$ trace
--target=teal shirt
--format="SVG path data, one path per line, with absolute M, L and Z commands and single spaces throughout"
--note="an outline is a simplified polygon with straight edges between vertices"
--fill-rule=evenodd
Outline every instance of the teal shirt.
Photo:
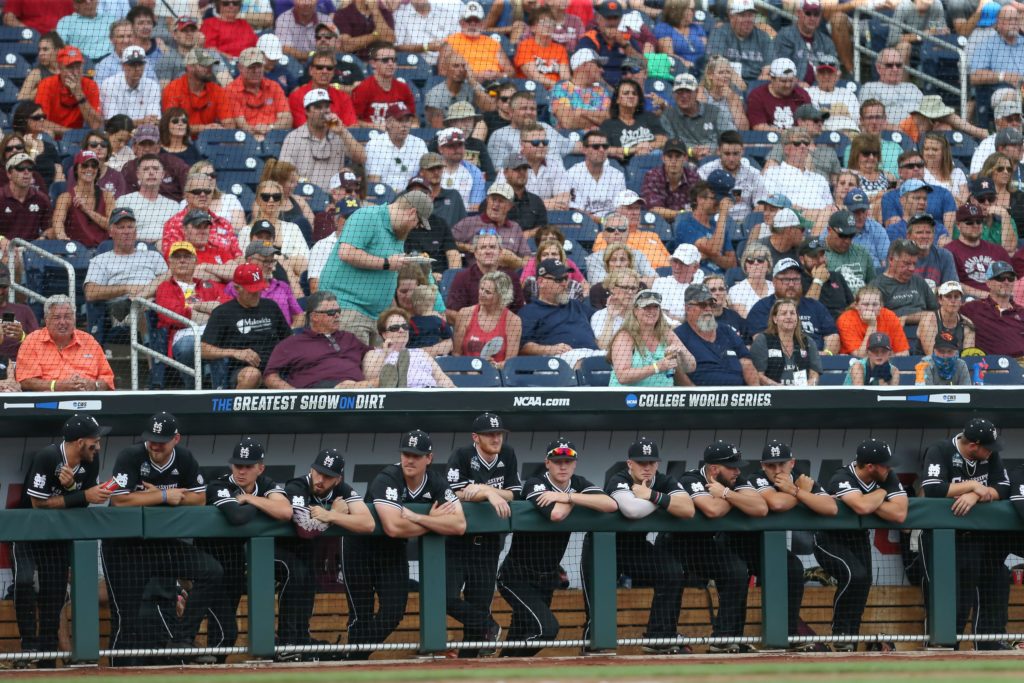
M 55 30 L 65 43 L 76 47 L 87 57 L 95 62 L 110 53 L 112 48 L 109 38 L 109 27 L 118 18 L 99 14 L 92 18 L 83 17 L 76 12 L 59 19 Z
M 355 267 L 342 261 L 335 248 L 323 269 L 318 288 L 328 290 L 336 296 L 341 308 L 354 310 L 365 316 L 375 319 L 393 303 L 397 282 L 398 272 L 391 270 L 369 270 Z M 404 243 L 396 238 L 392 230 L 389 214 L 389 205 L 362 208 L 353 213 L 346 222 L 339 242 L 353 246 L 371 255 L 383 258 L 404 253 Z
M 662 342 L 653 353 L 644 348 L 634 348 L 631 367 L 636 368 L 648 366 L 659 361 L 665 357 L 666 345 Z M 664 387 L 674 386 L 674 372 L 665 371 L 653 374 L 633 383 L 629 386 Z M 609 387 L 616 387 L 627 386 L 619 382 L 613 367 L 609 383 Z

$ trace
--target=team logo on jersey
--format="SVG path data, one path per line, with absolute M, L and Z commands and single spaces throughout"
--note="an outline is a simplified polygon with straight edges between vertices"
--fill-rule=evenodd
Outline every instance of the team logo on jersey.
M 695 482 L 691 484 L 691 490 L 693 493 L 697 493 L 705 491 L 705 487 L 700 482 Z
M 756 483 L 758 487 L 765 487 L 769 486 L 769 483 L 767 479 L 761 478 L 756 478 Z
M 457 496 L 449 489 L 445 489 L 444 497 L 447 502 L 451 502 L 457 499 Z
M 447 480 L 450 482 L 458 482 L 460 473 L 458 468 L 450 468 L 447 473 Z
M 941 472 L 941 466 L 937 464 L 931 464 L 928 466 L 927 475 L 930 477 L 936 477 L 940 476 Z
M 851 486 L 849 482 L 839 482 L 839 489 L 842 490 L 851 490 Z
M 1019 495 L 1024 496 L 1024 484 L 1021 484 L 1019 488 Z
M 30 204 L 28 208 L 29 212 L 36 213 L 34 212 L 39 212 L 40 208 L 38 204 L 32 203 L 34 204 Z
M 148 462 L 144 462 L 140 467 L 140 477 L 148 477 L 151 473 L 151 468 Z
M 127 474 L 123 473 L 117 473 L 113 478 L 120 488 L 126 488 L 128 483 L 128 478 Z
M 425 499 L 432 499 L 431 493 L 428 491 L 429 492 L 425 492 L 422 497 Z
M 230 497 L 230 493 L 229 493 L 228 489 L 219 489 L 217 492 L 217 497 L 225 499 Z
M 628 490 L 630 489 L 629 485 L 625 482 L 621 482 L 617 484 L 617 489 Z
M 386 499 L 392 501 L 398 501 L 398 492 L 396 488 L 391 487 L 387 487 L 385 494 Z
M 535 484 L 534 487 L 534 493 L 542 492 L 546 491 L 546 487 L 542 484 Z
M 291 500 L 292 507 L 305 507 L 305 500 L 303 496 L 293 496 Z
M 202 475 L 201 474 L 197 474 L 197 483 L 200 485 L 204 485 L 204 479 Z
M 33 478 L 33 488 L 38 489 L 43 489 L 46 483 L 46 479 L 45 475 L 41 474 L 36 474 Z

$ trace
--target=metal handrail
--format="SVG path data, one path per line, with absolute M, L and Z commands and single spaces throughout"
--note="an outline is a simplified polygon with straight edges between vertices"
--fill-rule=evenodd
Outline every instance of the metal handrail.
M 68 276 L 68 297 L 70 298 L 72 310 L 77 310 L 75 300 L 76 278 L 74 267 L 68 262 L 56 255 L 21 238 L 15 238 L 11 240 L 11 245 L 29 250 L 48 260 L 55 262 L 65 268 Z M 35 301 L 45 302 L 48 298 L 18 283 L 12 278 L 8 296 L 9 303 L 15 303 L 15 294 L 20 293 Z M 8 248 L 8 267 L 11 274 L 16 273 L 16 264 L 17 254 L 15 249 Z
M 865 15 L 900 29 L 904 32 L 916 35 L 924 42 L 931 42 L 958 55 L 960 80 L 959 88 L 911 67 L 905 66 L 905 70 L 920 80 L 935 87 L 960 96 L 960 115 L 966 118 L 968 105 L 968 67 L 965 50 L 959 47 L 955 47 L 947 41 L 916 29 L 893 18 L 869 9 L 858 8 L 853 11 L 853 45 L 855 52 L 862 53 L 874 58 L 878 58 L 878 53 L 860 44 L 861 26 L 861 15 Z M 854 59 L 855 79 L 860 83 L 860 59 Z
M 130 333 L 132 389 L 139 390 L 139 353 L 151 357 L 173 367 L 183 374 L 194 377 L 196 390 L 202 390 L 202 380 L 200 326 L 193 321 L 173 311 L 146 299 L 137 297 L 131 299 L 130 320 Z M 151 349 L 138 341 L 138 315 L 143 307 L 189 326 L 193 332 L 193 367 L 189 367 L 162 353 Z

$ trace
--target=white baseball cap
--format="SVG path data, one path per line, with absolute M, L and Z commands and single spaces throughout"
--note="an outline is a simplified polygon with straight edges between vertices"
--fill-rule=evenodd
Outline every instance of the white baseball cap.
M 639 202 L 640 203 L 646 205 L 646 201 L 634 191 L 626 189 L 619 192 L 616 198 L 616 206 L 621 207 L 631 206 Z
M 789 75 L 796 75 L 796 64 L 790 59 L 784 57 L 773 60 L 770 67 L 770 75 L 773 77 L 781 77 Z
M 592 61 L 601 64 L 601 59 L 597 53 L 593 50 L 588 48 L 583 48 L 576 51 L 572 56 L 570 62 L 571 69 L 575 71 L 584 64 Z
M 462 19 L 476 18 L 482 20 L 484 19 L 485 15 L 484 9 L 480 3 L 471 0 L 465 7 L 462 14 Z
M 754 3 L 753 0 L 730 0 L 729 5 L 729 14 L 737 14 L 749 11 L 755 11 Z
M 671 259 L 677 260 L 686 265 L 692 265 L 700 262 L 700 252 L 694 244 L 679 244 L 672 254 Z
M 277 61 L 284 56 L 280 40 L 274 33 L 266 33 L 259 38 L 256 46 L 264 55 L 268 60 Z
M 799 218 L 793 210 L 788 208 L 783 208 L 778 211 L 774 218 L 773 224 L 775 228 L 792 227 L 799 226 L 800 222 Z
M 303 102 L 303 109 L 307 108 L 313 104 L 320 102 L 330 102 L 330 97 L 328 92 L 324 89 L 318 88 L 313 88 L 304 95 Z

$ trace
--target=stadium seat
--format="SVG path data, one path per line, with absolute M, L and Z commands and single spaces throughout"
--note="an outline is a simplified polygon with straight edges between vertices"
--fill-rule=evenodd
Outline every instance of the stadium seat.
M 11 53 L 21 55 L 28 61 L 34 62 L 38 52 L 39 32 L 24 26 L 6 26 L 0 26 L 0 54 L 7 54 Z
M 429 145 L 430 142 L 435 139 L 438 129 L 426 127 L 412 128 L 410 134 L 422 140 Z
M 502 370 L 502 381 L 505 387 L 562 387 L 577 386 L 576 374 L 565 361 L 559 358 L 544 356 L 518 356 L 506 360 L 505 364 Z
M 275 129 L 268 132 L 260 147 L 260 155 L 265 159 L 279 157 L 284 140 L 291 131 L 289 130 L 279 130 Z
M 71 129 L 65 132 L 59 142 L 58 150 L 62 157 L 73 157 L 79 150 L 86 134 L 90 131 L 81 127 L 80 129 Z
M 641 190 L 644 178 L 649 171 L 662 165 L 662 156 L 660 152 L 650 154 L 636 157 L 632 159 L 628 167 L 627 180 L 627 188 L 639 194 Z
M 25 286 L 45 297 L 60 294 L 67 294 L 69 285 L 67 272 L 65 268 L 31 250 L 24 250 L 23 257 Z M 71 264 L 75 272 L 75 291 L 76 303 L 80 305 L 84 300 L 83 286 L 90 259 L 90 251 L 81 242 L 60 240 L 36 240 L 32 244 Z
M 823 373 L 837 372 L 841 373 L 845 373 L 849 368 L 851 361 L 856 360 L 855 357 L 848 355 L 821 355 L 820 358 L 822 365 Z
M 371 140 L 371 135 L 376 135 L 381 133 L 375 129 L 369 128 L 349 128 L 348 130 L 355 140 L 364 145 Z
M 581 360 L 580 366 L 577 370 L 577 381 L 580 386 L 593 386 L 608 387 L 612 368 L 607 357 L 601 356 L 593 356 Z
M 842 386 L 845 382 L 845 372 L 840 373 L 838 372 L 824 372 L 819 378 L 818 386 Z
M 218 187 L 223 192 L 235 195 L 242 207 L 245 213 L 250 213 L 255 200 L 255 195 L 254 191 L 249 185 L 236 182 L 221 185 L 221 178 L 219 173 L 218 178 Z
M 955 161 L 969 168 L 973 156 L 977 146 L 976 141 L 971 137 L 959 131 L 945 131 L 944 134 L 951 148 L 951 154 Z
M 744 144 L 744 150 L 745 156 L 752 158 L 760 165 L 764 164 L 766 158 L 773 148 L 781 139 L 780 135 L 776 132 L 772 131 L 762 131 L 748 130 L 739 132 Z
M 1007 356 L 988 355 L 983 357 L 977 356 L 971 356 L 963 358 L 972 373 L 973 380 L 973 367 L 983 359 L 988 365 L 983 384 L 990 385 L 1019 385 L 1024 384 L 1024 372 L 1015 359 Z
M 254 190 L 260 179 L 260 173 L 258 169 L 244 170 L 223 170 L 218 168 L 216 183 L 218 188 L 225 192 L 230 191 L 231 185 L 238 184 L 246 185 Z
M 414 84 L 419 88 L 423 88 L 432 74 L 432 67 L 430 63 L 424 59 L 422 55 L 405 52 L 397 52 L 397 74 L 405 80 Z
M 330 195 L 315 184 L 307 182 L 300 184 L 295 191 L 305 199 L 314 213 L 316 213 L 324 210 L 330 201 Z
M 672 266 L 663 266 L 661 267 L 655 268 L 655 271 L 659 277 L 666 277 L 672 274 Z
M 913 140 L 899 131 L 883 130 L 880 134 L 880 138 L 884 141 L 888 141 L 893 142 L 901 146 L 905 150 L 909 150 L 915 147 Z
M 458 356 L 439 356 L 436 360 L 441 369 L 450 377 L 457 387 L 464 388 L 478 388 L 501 387 L 501 379 L 496 368 L 488 361 L 476 357 Z
M 259 145 L 255 138 L 240 130 L 220 129 L 208 129 L 201 132 L 198 136 L 196 142 L 197 151 L 204 157 L 209 158 L 219 169 L 225 161 L 229 162 L 234 159 L 242 159 L 259 157 L 260 152 Z
M 49 196 L 52 204 L 55 205 L 58 197 L 67 190 L 67 185 L 66 181 L 54 181 L 49 188 Z
M 0 77 L 0 109 L 7 113 L 11 113 L 18 100 L 19 87 L 14 81 L 4 77 Z
M 398 193 L 387 184 L 382 182 L 372 183 L 367 185 L 366 198 L 367 203 L 378 205 L 393 202 Z
M 30 65 L 23 56 L 15 53 L 6 53 L 0 60 L 0 78 L 10 80 L 20 87 L 31 69 Z
M 842 159 L 846 148 L 850 143 L 849 138 L 839 132 L 833 131 L 820 133 L 815 139 L 815 144 L 832 147 L 835 151 L 838 157 Z
M 646 211 L 641 214 L 640 223 L 641 230 L 648 230 L 656 233 L 659 238 L 670 252 L 674 249 L 676 240 L 673 226 L 670 226 L 665 219 L 651 211 Z
M 890 362 L 902 372 L 907 372 L 914 373 L 917 365 L 921 360 L 922 356 L 893 356 Z
M 593 245 L 601 228 L 587 215 L 579 211 L 549 211 L 548 216 L 548 225 L 557 228 L 567 240 L 572 240 L 585 245 Z

